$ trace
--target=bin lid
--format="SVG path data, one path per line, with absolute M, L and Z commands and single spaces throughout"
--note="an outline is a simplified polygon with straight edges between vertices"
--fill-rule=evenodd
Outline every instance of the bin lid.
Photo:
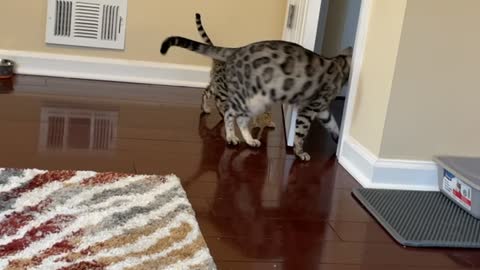
M 443 167 L 451 172 L 456 176 L 476 189 L 480 191 L 480 157 L 472 157 L 450 156 L 438 156 L 433 159 Z

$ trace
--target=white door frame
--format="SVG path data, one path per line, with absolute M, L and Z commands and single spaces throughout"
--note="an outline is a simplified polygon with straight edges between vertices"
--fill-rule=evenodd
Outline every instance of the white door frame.
M 286 16 L 283 34 L 283 39 L 299 44 L 308 49 L 313 51 L 315 46 L 316 36 L 322 0 L 289 0 L 287 3 Z M 284 104 L 286 105 L 282 105 L 285 129 L 285 133 L 287 146 L 293 147 L 295 131 L 295 126 L 298 110 L 295 106 Z M 293 24 L 293 30 L 289 30 L 287 27 L 289 12 L 289 4 L 294 2 L 296 14 Z
M 352 60 L 352 67 L 350 76 L 348 93 L 346 97 L 342 123 L 340 129 L 339 143 L 337 147 L 337 157 L 341 157 L 344 145 L 346 141 L 350 136 L 350 131 L 352 120 L 354 107 L 358 91 L 360 75 L 363 61 L 366 44 L 366 38 L 368 30 L 372 4 L 372 0 L 362 0 L 361 5 Z M 294 30 L 301 32 L 293 36 L 298 37 L 292 40 L 286 29 L 286 23 L 284 29 L 283 38 L 297 43 L 313 51 L 316 38 L 318 22 L 322 0 L 300 0 L 304 6 L 302 10 L 296 15 L 303 18 L 296 19 L 302 23 Z M 283 106 L 286 128 L 287 146 L 293 146 L 293 142 L 295 131 L 295 124 L 297 113 L 297 109 L 289 105 Z M 287 17 L 288 15 L 288 6 L 287 8 Z

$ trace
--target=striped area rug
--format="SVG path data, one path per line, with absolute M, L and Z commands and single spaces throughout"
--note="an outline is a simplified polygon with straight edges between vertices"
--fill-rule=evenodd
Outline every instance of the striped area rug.
M 0 169 L 0 269 L 72 269 L 217 269 L 199 228 L 195 215 L 178 178 L 174 175 L 163 176 L 122 174 L 118 173 L 100 173 L 88 171 L 49 171 L 33 169 Z

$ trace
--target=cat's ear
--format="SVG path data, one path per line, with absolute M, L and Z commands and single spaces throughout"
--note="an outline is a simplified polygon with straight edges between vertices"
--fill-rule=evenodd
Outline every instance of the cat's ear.
M 352 56 L 353 54 L 353 47 L 349 46 L 351 47 L 344 48 L 339 54 L 341 55 L 348 56 Z

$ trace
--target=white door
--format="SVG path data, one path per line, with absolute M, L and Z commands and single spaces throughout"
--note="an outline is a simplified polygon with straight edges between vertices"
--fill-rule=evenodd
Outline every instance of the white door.
M 310 50 L 314 51 L 315 44 L 317 33 L 317 28 L 319 19 L 322 0 L 288 0 L 287 7 L 286 17 L 283 34 L 283 39 L 289 41 L 296 43 Z M 286 142 L 288 146 L 293 146 L 295 131 L 295 125 L 297 114 L 297 108 L 290 105 L 283 105 L 284 122 L 286 138 Z

